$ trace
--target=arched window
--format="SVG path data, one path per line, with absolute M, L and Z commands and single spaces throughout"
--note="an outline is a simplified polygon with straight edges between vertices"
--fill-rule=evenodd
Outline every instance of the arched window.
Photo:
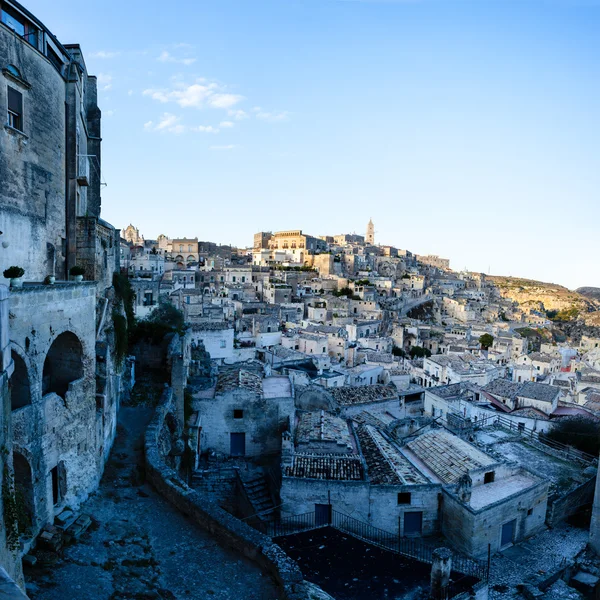
M 11 64 L 8 64 L 6 68 L 8 72 L 9 72 L 16 77 L 21 78 L 21 74 L 19 70 L 15 65 Z
M 49 350 L 44 363 L 43 374 L 42 394 L 55 393 L 64 398 L 70 383 L 82 378 L 84 374 L 83 363 L 83 349 L 81 343 L 75 334 L 71 332 L 64 332 L 55 339 Z
M 11 354 L 14 364 L 14 372 L 10 380 L 11 410 L 15 410 L 31 404 L 31 395 L 30 384 L 26 364 L 19 354 L 13 350 Z

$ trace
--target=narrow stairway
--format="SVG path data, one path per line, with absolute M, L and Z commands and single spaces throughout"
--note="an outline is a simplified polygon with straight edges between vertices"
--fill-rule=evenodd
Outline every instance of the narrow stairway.
M 262 521 L 270 521 L 273 517 L 273 510 L 275 507 L 273 503 L 266 478 L 262 475 L 257 475 L 249 479 L 241 480 L 247 496 L 254 509 L 255 514 L 257 514 Z

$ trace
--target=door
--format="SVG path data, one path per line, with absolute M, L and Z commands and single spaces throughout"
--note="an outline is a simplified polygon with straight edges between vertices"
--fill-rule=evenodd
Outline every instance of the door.
M 516 519 L 506 523 L 502 526 L 501 541 L 501 548 L 513 542 L 514 533 L 516 525 Z
M 230 452 L 231 456 L 245 456 L 245 433 L 230 433 Z
M 315 525 L 318 526 L 327 525 L 331 523 L 332 507 L 330 504 L 315 504 Z
M 423 512 L 404 512 L 404 536 L 416 536 L 421 535 L 422 531 L 422 522 Z

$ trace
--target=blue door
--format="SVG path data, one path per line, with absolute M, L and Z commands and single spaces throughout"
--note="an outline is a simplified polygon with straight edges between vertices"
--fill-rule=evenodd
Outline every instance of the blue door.
M 245 456 L 245 433 L 230 433 L 230 452 L 231 456 Z
M 501 548 L 513 542 L 515 528 L 516 526 L 516 519 L 506 523 L 502 526 L 501 543 Z
M 404 536 L 414 536 L 421 535 L 422 531 L 422 522 L 423 512 L 404 512 Z
M 332 506 L 329 504 L 315 504 L 315 525 L 320 526 L 327 525 L 331 523 L 332 510 Z

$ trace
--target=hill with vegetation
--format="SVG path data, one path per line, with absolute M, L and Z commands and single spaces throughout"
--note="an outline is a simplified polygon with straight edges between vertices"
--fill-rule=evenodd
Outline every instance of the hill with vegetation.
M 498 289 L 502 297 L 518 302 L 522 306 L 558 314 L 568 320 L 600 310 L 600 301 L 557 284 L 513 277 L 495 276 L 487 277 Z
M 592 300 L 600 302 L 600 288 L 596 287 L 581 287 L 574 291 Z

